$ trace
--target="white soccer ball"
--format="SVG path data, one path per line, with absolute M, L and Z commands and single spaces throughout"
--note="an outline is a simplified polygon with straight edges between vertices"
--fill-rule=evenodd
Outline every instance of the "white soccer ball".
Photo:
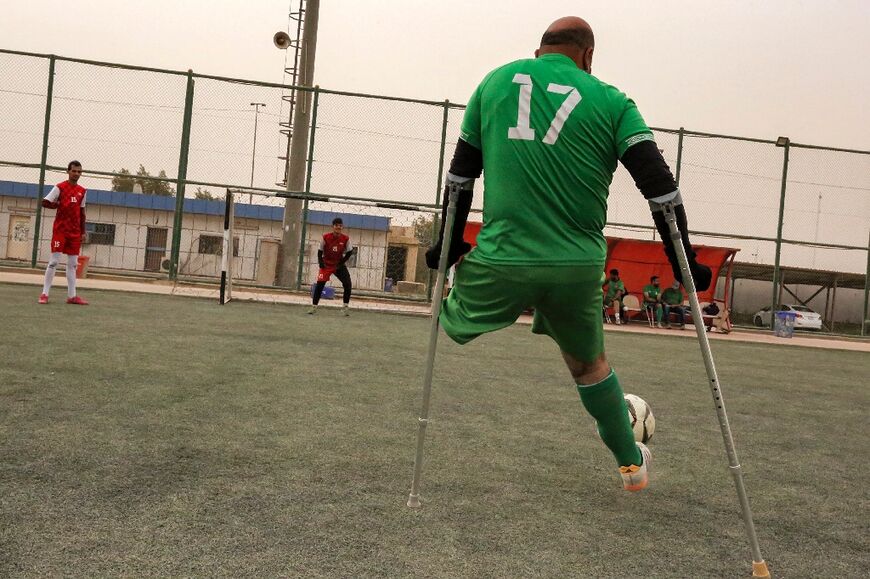
M 655 428 L 655 418 L 649 405 L 643 399 L 636 395 L 626 393 L 625 398 L 632 427 L 636 441 L 646 443 L 652 438 Z

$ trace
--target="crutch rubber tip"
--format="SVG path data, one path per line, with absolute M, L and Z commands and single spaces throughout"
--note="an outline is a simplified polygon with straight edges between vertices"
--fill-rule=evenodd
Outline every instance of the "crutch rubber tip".
M 421 508 L 421 503 L 418 495 L 410 494 L 406 505 L 410 508 Z
M 771 576 L 768 569 L 767 565 L 765 561 L 759 562 L 753 562 L 753 572 L 752 577 L 765 578 L 770 579 Z

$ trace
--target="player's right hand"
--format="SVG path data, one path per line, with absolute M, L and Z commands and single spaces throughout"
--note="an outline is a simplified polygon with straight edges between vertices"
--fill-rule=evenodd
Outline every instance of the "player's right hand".
M 712 272 L 711 268 L 692 259 L 689 264 L 689 268 L 694 282 L 696 291 L 701 292 L 706 291 L 710 286 L 712 282 Z M 675 279 L 682 284 L 683 282 L 681 272 L 679 266 L 676 262 L 676 256 L 672 260 L 669 252 L 668 257 L 671 264 Z
M 452 244 L 448 256 L 448 268 L 458 262 L 461 257 L 472 249 L 469 243 L 463 241 L 458 244 Z M 429 249 L 425 254 L 427 266 L 431 269 L 437 270 L 438 268 L 442 245 L 440 241 Z

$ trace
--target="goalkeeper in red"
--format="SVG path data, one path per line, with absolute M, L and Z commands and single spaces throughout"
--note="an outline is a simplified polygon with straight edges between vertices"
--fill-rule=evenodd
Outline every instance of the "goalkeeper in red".
M 332 275 L 336 276 L 343 285 L 343 311 L 345 316 L 349 316 L 349 303 L 352 291 L 352 281 L 346 263 L 356 251 L 350 240 L 349 236 L 343 233 L 343 220 L 339 217 L 335 217 L 332 222 L 333 231 L 324 234 L 317 256 L 318 260 L 319 270 L 313 294 L 312 306 L 308 313 L 315 314 L 325 286 Z
M 469 100 L 448 177 L 448 188 L 460 188 L 455 225 L 448 252 L 450 265 L 471 249 L 461 238 L 471 205 L 474 180 L 484 173 L 483 224 L 476 246 L 458 265 L 453 289 L 444 303 L 439 320 L 447 335 L 460 344 L 512 324 L 527 307 L 535 310 L 532 332 L 550 336 L 559 347 L 587 411 L 596 419 L 601 438 L 615 457 L 625 490 L 638 491 L 647 486 L 651 456 L 648 448 L 634 440 L 620 382 L 605 358 L 601 313 L 603 276 L 607 247 L 604 235 L 609 184 L 619 161 L 626 167 L 649 205 L 677 280 L 682 279 L 662 208 L 672 202 L 697 288 L 702 291 L 710 285 L 711 269 L 698 263 L 689 243 L 685 212 L 674 179 L 637 107 L 624 93 L 591 75 L 594 39 L 590 26 L 578 17 L 565 17 L 554 22 L 544 34 L 534 59 L 517 60 L 494 70 L 485 77 Z M 434 269 L 444 242 L 443 237 L 427 254 L 427 264 Z
M 57 210 L 54 221 L 51 242 L 51 253 L 46 271 L 43 290 L 38 300 L 38 304 L 48 304 L 49 294 L 57 266 L 63 254 L 67 255 L 66 274 L 68 289 L 67 304 L 88 305 L 87 301 L 76 295 L 76 269 L 86 222 L 85 205 L 86 190 L 77 184 L 82 172 L 82 165 L 77 161 L 71 161 L 67 168 L 68 180 L 56 185 L 41 202 L 43 207 Z

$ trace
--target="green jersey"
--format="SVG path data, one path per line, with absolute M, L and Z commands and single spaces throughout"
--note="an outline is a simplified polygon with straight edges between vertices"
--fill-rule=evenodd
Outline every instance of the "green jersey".
M 606 221 L 608 189 L 619 158 L 632 144 L 654 138 L 635 105 L 626 95 L 578 68 L 568 57 L 560 54 L 547 54 L 534 59 L 519 60 L 498 68 L 485 77 L 469 101 L 461 128 L 461 138 L 482 151 L 484 170 L 483 228 L 477 238 L 476 258 L 485 262 L 518 265 L 604 265 L 606 257 L 606 243 L 603 232 Z
M 619 291 L 625 292 L 625 288 L 623 280 L 618 280 L 614 281 L 608 278 L 608 279 L 605 285 L 607 286 L 606 299 L 613 299 Z
M 643 287 L 644 300 L 651 303 L 657 299 L 661 293 L 661 287 L 650 284 Z M 647 299 L 647 294 L 650 299 Z
M 670 287 L 664 290 L 662 294 L 662 302 L 671 305 L 681 305 L 685 299 L 681 290 Z

